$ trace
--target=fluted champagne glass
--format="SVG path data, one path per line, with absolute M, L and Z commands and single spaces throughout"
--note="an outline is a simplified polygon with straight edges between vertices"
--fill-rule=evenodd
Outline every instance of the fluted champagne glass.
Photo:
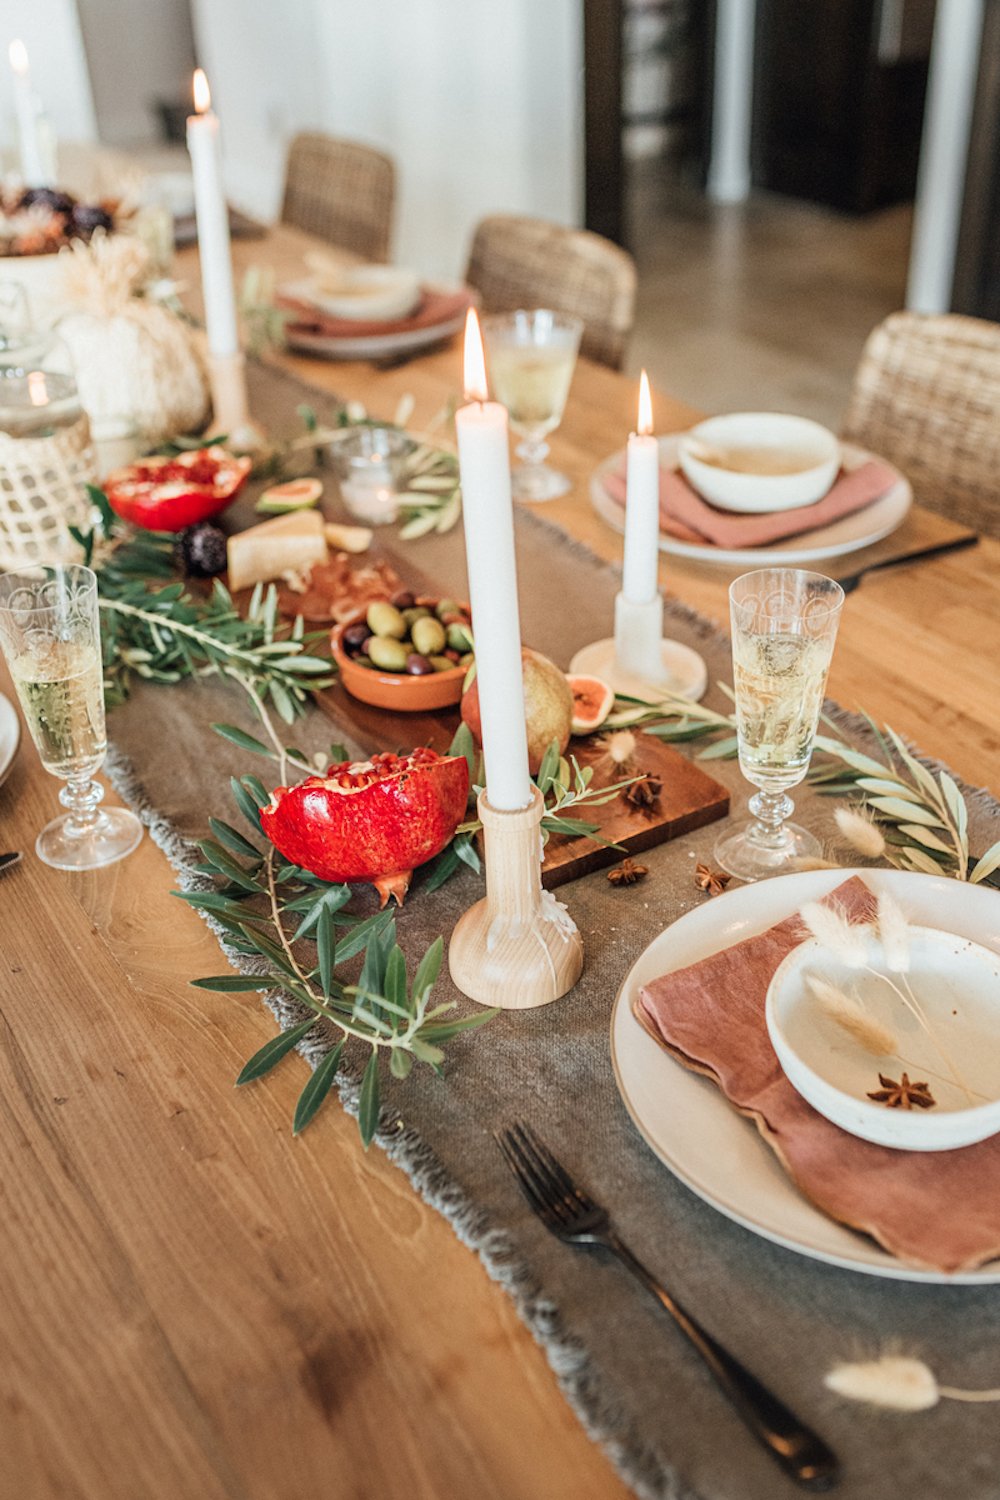
M 715 858 L 725 870 L 743 880 L 754 880 L 795 868 L 795 860 L 820 854 L 821 844 L 811 833 L 788 820 L 794 808 L 787 791 L 805 777 L 811 758 L 844 596 L 841 586 L 824 575 L 795 569 L 769 568 L 742 575 L 731 584 L 730 595 L 736 715 L 740 766 L 744 776 L 759 789 L 748 804 L 754 817 L 724 834 L 715 845 Z
M 36 852 L 45 863 L 64 871 L 100 868 L 129 854 L 141 840 L 142 826 L 130 810 L 100 807 L 104 789 L 93 778 L 107 754 L 97 583 L 95 572 L 81 564 L 30 569 L 0 577 L 0 641 L 31 736 L 46 770 L 66 783 L 58 795 L 67 812 L 48 824 L 37 837 Z

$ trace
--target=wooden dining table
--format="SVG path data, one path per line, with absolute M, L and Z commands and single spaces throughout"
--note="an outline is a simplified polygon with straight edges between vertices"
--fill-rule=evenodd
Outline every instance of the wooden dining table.
M 274 1021 L 256 998 L 191 990 L 190 977 L 220 970 L 218 943 L 194 912 L 169 896 L 175 874 L 149 838 L 125 862 L 92 874 L 61 874 L 34 857 L 34 836 L 55 811 L 56 789 L 26 738 L 0 794 L 0 849 L 24 850 L 23 863 L 0 878 L 0 1412 L 0 1500 L 284 1500 L 317 1493 L 361 1500 L 605 1500 L 629 1493 L 566 1404 L 543 1354 L 477 1259 L 379 1151 L 362 1152 L 354 1120 L 330 1106 L 298 1140 L 288 1131 L 302 1070 L 291 1066 L 238 1093 L 230 1086 L 243 1061 L 273 1034 Z M 833 698 L 885 720 L 974 784 L 1000 784 L 1000 541 L 985 539 L 969 550 L 867 577 L 847 601 L 829 685 Z M 553 459 L 574 481 L 568 495 L 543 507 L 545 516 L 605 559 L 620 560 L 621 540 L 591 509 L 587 482 L 597 462 L 621 447 L 635 417 L 636 381 L 581 359 L 562 425 L 552 438 Z M 460 354 L 456 341 L 394 369 L 268 354 L 309 384 L 390 417 L 405 394 L 413 395 L 417 429 L 460 391 Z M 667 593 L 722 621 L 732 570 L 665 556 L 660 577 Z M 237 264 L 300 273 L 307 237 L 285 230 L 233 244 Z M 907 550 L 951 536 L 948 521 L 917 508 L 905 524 Z M 699 415 L 666 393 L 655 393 L 657 429 L 678 430 Z M 186 251 L 179 272 L 194 281 L 197 261 Z M 888 554 L 882 544 L 857 558 L 858 567 Z

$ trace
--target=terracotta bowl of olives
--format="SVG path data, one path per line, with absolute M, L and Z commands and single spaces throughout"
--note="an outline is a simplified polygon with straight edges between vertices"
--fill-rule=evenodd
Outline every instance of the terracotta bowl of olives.
M 457 601 L 400 593 L 391 600 L 376 601 L 332 629 L 330 646 L 345 688 L 355 698 L 374 706 L 404 712 L 430 711 L 459 703 L 466 674 L 474 659 L 469 607 Z

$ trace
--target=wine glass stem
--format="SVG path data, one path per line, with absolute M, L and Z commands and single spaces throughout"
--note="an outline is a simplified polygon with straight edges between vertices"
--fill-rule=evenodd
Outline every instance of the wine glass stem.
M 100 823 L 102 816 L 99 806 L 105 793 L 100 784 L 88 777 L 70 778 L 59 793 L 60 801 L 68 810 L 70 815 L 65 825 L 66 834 L 72 838 L 83 837 L 93 831 Z
M 517 457 L 527 466 L 536 467 L 543 464 L 550 451 L 549 445 L 544 439 L 525 437 L 519 444 L 516 450 Z
M 779 849 L 788 841 L 783 826 L 793 810 L 793 802 L 783 791 L 761 789 L 750 799 L 749 808 L 757 821 L 748 834 L 755 843 L 770 849 Z

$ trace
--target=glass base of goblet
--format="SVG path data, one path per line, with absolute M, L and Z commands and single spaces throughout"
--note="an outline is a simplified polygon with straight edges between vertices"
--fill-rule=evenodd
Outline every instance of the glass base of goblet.
M 783 822 L 779 835 L 762 836 L 761 825 L 756 819 L 749 819 L 729 830 L 717 841 L 714 851 L 715 860 L 726 872 L 744 881 L 752 881 L 788 872 L 794 868 L 794 862 L 801 858 L 814 858 L 821 853 L 821 843 L 809 832 L 795 823 Z
M 512 494 L 515 499 L 534 503 L 548 501 L 559 497 L 569 492 L 572 487 L 572 481 L 565 475 L 543 464 L 513 468 L 512 475 Z
M 141 841 L 143 830 L 140 820 L 126 808 L 101 809 L 91 821 L 83 825 L 74 813 L 67 813 L 53 820 L 39 833 L 35 846 L 38 857 L 48 865 L 61 870 L 92 870 L 113 863 L 131 853 Z

